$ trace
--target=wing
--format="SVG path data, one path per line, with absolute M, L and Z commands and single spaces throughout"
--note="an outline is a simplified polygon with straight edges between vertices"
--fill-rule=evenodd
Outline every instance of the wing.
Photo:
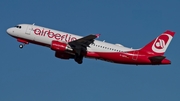
M 68 43 L 72 48 L 78 46 L 79 47 L 80 46 L 85 47 L 89 47 L 90 44 L 93 43 L 95 38 L 99 37 L 100 34 L 95 34 L 97 35 L 89 35 L 82 38 L 76 40 Z
M 82 38 L 76 40 L 68 43 L 71 47 L 75 53 L 75 61 L 79 63 L 80 64 L 81 64 L 84 56 L 87 52 L 87 46 L 88 48 L 90 44 L 94 42 L 94 39 L 100 36 L 100 34 L 95 34 L 97 35 L 89 35 Z

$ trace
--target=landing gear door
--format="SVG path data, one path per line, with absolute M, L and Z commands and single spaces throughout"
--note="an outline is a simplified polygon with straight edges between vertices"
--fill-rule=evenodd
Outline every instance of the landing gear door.
M 133 54 L 132 60 L 133 58 L 133 60 L 137 60 L 138 59 L 139 51 L 134 51 Z
M 30 35 L 32 30 L 33 25 L 28 25 L 26 29 L 25 34 Z

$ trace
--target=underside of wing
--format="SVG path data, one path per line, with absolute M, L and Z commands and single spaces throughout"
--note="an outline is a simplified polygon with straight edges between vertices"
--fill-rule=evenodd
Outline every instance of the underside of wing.
M 79 63 L 80 64 L 81 64 L 84 56 L 87 52 L 87 46 L 88 48 L 90 44 L 94 43 L 94 39 L 100 36 L 98 35 L 100 34 L 95 34 L 97 35 L 89 35 L 76 40 L 68 43 L 71 47 L 73 50 L 75 54 L 75 61 Z

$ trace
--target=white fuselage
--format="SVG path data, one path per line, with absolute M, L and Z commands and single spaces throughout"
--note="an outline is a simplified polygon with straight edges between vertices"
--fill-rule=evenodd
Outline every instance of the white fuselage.
M 21 28 L 19 28 L 13 27 L 7 30 L 12 31 L 11 34 L 13 36 L 18 37 L 32 41 L 34 41 L 38 43 L 46 44 L 47 46 L 51 46 L 52 41 L 55 40 L 62 42 L 66 42 L 67 43 L 74 40 L 81 38 L 83 37 L 76 35 L 64 32 L 51 29 L 35 25 L 25 24 L 20 24 L 17 26 L 21 26 Z M 123 52 L 132 51 L 133 49 L 125 47 L 119 44 L 113 44 L 102 41 L 95 40 L 94 43 L 89 45 L 91 46 L 86 49 L 90 52 Z

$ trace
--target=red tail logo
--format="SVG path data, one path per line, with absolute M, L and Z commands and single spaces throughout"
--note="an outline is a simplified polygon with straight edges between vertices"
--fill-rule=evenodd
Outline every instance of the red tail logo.
M 160 39 L 159 38 L 155 44 L 155 47 L 158 49 L 163 49 L 165 46 L 166 45 L 164 40 Z
M 155 41 L 154 40 L 154 44 L 152 46 L 152 50 L 157 53 L 164 53 L 166 50 L 168 46 L 172 39 L 172 36 L 168 34 L 164 34 L 166 33 L 162 34 L 161 36 L 157 37 Z
M 162 36 L 158 37 L 154 43 L 156 49 L 161 49 L 165 48 L 166 45 L 169 39 L 170 38 L 166 35 L 160 35 Z
M 155 39 L 149 43 L 144 47 L 140 50 L 152 52 L 160 55 L 163 55 L 166 50 L 168 47 L 175 33 L 176 32 L 173 32 L 168 30 L 162 34 Z

